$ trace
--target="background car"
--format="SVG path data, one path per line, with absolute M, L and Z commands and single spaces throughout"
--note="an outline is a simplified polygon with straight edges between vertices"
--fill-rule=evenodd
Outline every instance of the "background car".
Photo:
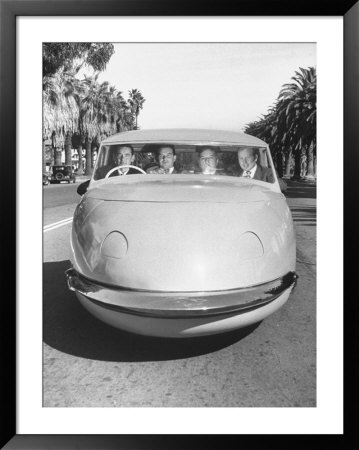
M 208 130 L 173 129 L 169 130 L 143 130 L 120 133 L 107 138 L 101 145 L 93 175 L 75 211 L 71 235 L 72 267 L 66 273 L 69 288 L 74 291 L 83 306 L 102 321 L 119 328 L 144 335 L 172 337 L 187 337 L 220 333 L 247 326 L 262 320 L 282 306 L 287 300 L 296 282 L 296 245 L 291 214 L 279 184 L 267 144 L 257 138 L 242 133 Z M 244 148 L 252 148 L 258 157 L 257 162 L 266 172 L 271 171 L 272 175 L 270 182 L 239 176 L 238 151 Z M 156 148 L 164 144 L 173 145 L 176 155 L 176 175 L 146 174 L 143 169 L 156 161 Z M 135 156 L 131 166 L 137 167 L 138 173 L 125 176 L 109 176 L 118 169 L 113 166 L 113 154 L 122 144 L 129 144 L 134 148 Z M 213 175 L 200 174 L 198 146 L 210 146 L 217 149 L 218 171 Z
M 61 165 L 53 165 L 50 169 L 51 175 L 50 179 L 50 183 L 61 183 L 59 182 L 75 183 L 76 179 L 74 172 L 71 166 Z

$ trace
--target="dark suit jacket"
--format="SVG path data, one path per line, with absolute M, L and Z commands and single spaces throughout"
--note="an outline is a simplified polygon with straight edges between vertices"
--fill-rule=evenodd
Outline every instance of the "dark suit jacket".
M 274 182 L 274 179 L 272 171 L 270 168 L 266 168 L 261 166 L 258 164 L 257 163 L 257 168 L 254 175 L 253 179 L 264 181 L 272 183 Z M 242 176 L 243 172 L 241 169 L 238 176 Z
M 103 166 L 98 170 L 96 179 L 98 180 L 104 178 L 109 171 L 115 167 L 116 166 Z M 140 174 L 141 172 L 135 169 L 131 168 L 130 167 L 126 175 L 135 174 Z M 117 172 L 114 172 L 108 177 L 119 176 Z
M 160 167 L 157 165 L 151 165 L 145 169 L 146 171 L 149 170 L 157 169 Z M 176 169 L 175 167 L 171 174 L 180 174 L 181 172 L 182 171 L 176 170 Z M 150 173 L 152 172 L 148 172 L 146 173 Z
M 226 176 L 231 174 L 227 172 L 227 171 L 223 169 L 219 169 L 217 168 L 214 174 L 211 175 L 222 175 Z M 191 172 L 192 171 L 186 171 L 181 173 L 188 173 L 201 174 L 206 175 L 199 169 L 195 169 L 195 170 Z

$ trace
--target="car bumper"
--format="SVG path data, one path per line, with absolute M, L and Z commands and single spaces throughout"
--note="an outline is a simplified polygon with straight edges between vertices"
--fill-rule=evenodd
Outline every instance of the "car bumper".
M 73 269 L 67 269 L 66 274 L 69 289 L 76 292 L 79 298 L 90 303 L 95 307 L 116 312 L 151 318 L 172 319 L 202 318 L 245 313 L 261 308 L 274 302 L 285 294 L 289 294 L 296 284 L 297 276 L 295 272 L 289 272 L 283 276 L 272 281 L 244 288 L 218 291 L 202 292 L 170 292 L 135 290 L 101 285 L 83 277 Z

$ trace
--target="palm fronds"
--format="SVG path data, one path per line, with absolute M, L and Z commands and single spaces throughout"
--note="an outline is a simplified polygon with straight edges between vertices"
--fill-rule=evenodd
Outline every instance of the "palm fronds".
M 268 113 L 258 120 L 247 124 L 244 131 L 262 139 L 269 144 L 275 154 L 279 152 L 289 155 L 293 152 L 300 152 L 303 147 L 308 148 L 315 154 L 316 150 L 316 71 L 315 67 L 309 67 L 308 69 L 300 68 L 291 79 L 294 83 L 287 83 L 283 85 L 273 106 L 269 107 Z

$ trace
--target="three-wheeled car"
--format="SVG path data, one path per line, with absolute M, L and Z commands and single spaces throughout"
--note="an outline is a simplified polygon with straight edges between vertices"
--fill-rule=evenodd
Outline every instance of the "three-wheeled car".
M 296 282 L 296 245 L 291 214 L 279 184 L 268 145 L 258 138 L 237 132 L 191 129 L 129 131 L 113 135 L 102 142 L 91 180 L 84 187 L 83 194 L 74 214 L 71 237 L 72 267 L 66 272 L 69 288 L 74 291 L 82 305 L 99 319 L 115 327 L 144 335 L 175 337 L 188 337 L 221 333 L 259 322 L 280 308 L 287 300 Z M 118 155 L 127 153 L 126 158 L 116 159 Z

